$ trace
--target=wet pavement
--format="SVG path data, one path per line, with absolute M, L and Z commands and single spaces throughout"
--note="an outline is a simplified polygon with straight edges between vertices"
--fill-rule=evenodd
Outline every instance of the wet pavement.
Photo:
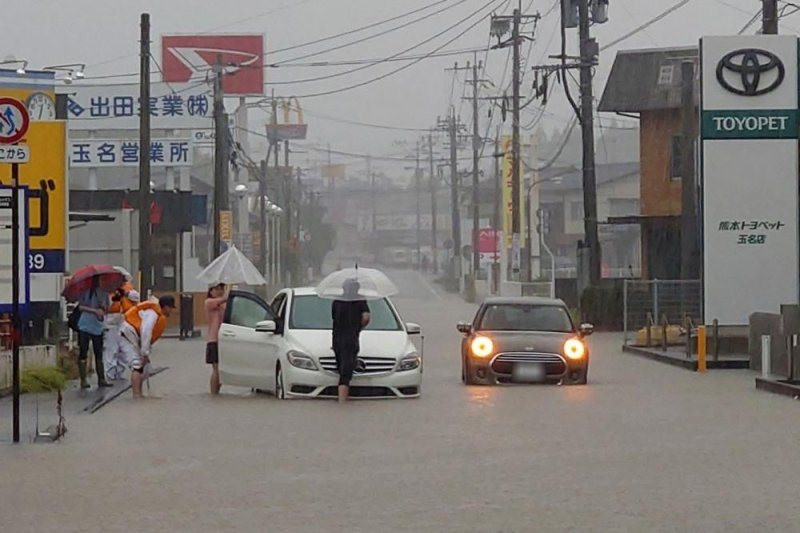
M 134 403 L 127 393 L 95 413 L 70 417 L 67 438 L 56 444 L 15 446 L 0 443 L 0 530 L 15 531 L 472 531 L 796 531 L 800 505 L 797 489 L 800 402 L 754 390 L 752 372 L 735 370 L 698 374 L 622 353 L 619 334 L 597 334 L 591 338 L 592 360 L 587 387 L 521 386 L 490 388 L 461 385 L 456 321 L 471 318 L 475 308 L 439 291 L 414 273 L 395 274 L 402 293 L 396 300 L 405 320 L 422 323 L 425 334 L 425 369 L 422 397 L 416 400 L 360 401 L 341 406 L 331 401 L 280 401 L 240 389 L 224 388 L 222 397 L 210 397 L 203 341 L 164 340 L 157 345 L 153 363 L 171 368 L 151 381 L 154 398 Z

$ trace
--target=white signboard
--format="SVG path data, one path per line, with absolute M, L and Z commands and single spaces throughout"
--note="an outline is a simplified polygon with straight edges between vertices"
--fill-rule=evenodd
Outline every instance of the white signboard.
M 90 168 L 124 166 L 139 166 L 139 142 L 135 140 L 109 139 L 104 140 L 92 139 L 72 139 L 70 143 L 68 156 L 71 168 Z M 174 167 L 191 166 L 193 155 L 192 144 L 189 139 L 165 138 L 161 139 L 152 139 L 149 154 L 151 165 L 158 167 Z
M 393 215 L 377 214 L 375 218 L 375 229 L 378 231 L 401 231 L 416 230 L 417 224 L 417 218 L 415 214 L 406 215 L 402 214 Z M 358 219 L 358 232 L 370 232 L 373 228 L 373 222 L 371 213 L 364 215 L 360 215 Z M 420 229 L 430 231 L 432 227 L 432 223 L 433 217 L 429 214 L 421 214 L 420 219 Z M 437 229 L 443 229 L 449 226 L 449 218 L 445 215 L 439 215 L 437 218 Z
M 139 129 L 139 84 L 103 85 L 84 85 L 72 84 L 59 90 L 68 95 L 67 111 L 69 130 Z M 203 81 L 184 84 L 151 83 L 150 109 L 152 129 L 198 129 L 212 127 L 213 99 L 210 86 Z
M 746 325 L 752 312 L 778 312 L 780 304 L 797 303 L 800 295 L 800 269 L 798 251 L 798 38 L 786 36 L 734 36 L 702 38 L 702 172 L 704 263 L 704 316 L 706 324 L 717 318 L 722 325 Z
M 13 254 L 12 241 L 13 237 L 12 226 L 12 197 L 13 192 L 11 188 L 0 188 L 0 311 L 9 313 L 12 303 L 12 276 Z M 25 190 L 19 189 L 19 277 L 20 283 L 19 296 L 20 306 L 29 303 L 29 293 L 28 272 L 26 265 L 28 254 L 27 232 L 26 228 L 27 216 L 27 206 Z
M 0 163 L 28 163 L 30 160 L 30 148 L 26 145 L 0 145 Z

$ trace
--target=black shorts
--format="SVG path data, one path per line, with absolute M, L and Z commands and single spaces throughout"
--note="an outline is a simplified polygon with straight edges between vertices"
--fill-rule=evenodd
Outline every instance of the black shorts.
M 217 342 L 209 342 L 206 346 L 206 364 L 218 364 L 219 359 L 218 344 Z

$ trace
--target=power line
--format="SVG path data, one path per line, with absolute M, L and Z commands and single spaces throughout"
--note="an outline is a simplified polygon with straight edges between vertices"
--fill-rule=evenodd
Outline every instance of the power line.
M 422 57 L 444 57 L 477 52 L 484 52 L 489 47 L 474 47 L 472 48 L 463 48 L 451 50 L 443 50 L 434 54 L 412 54 L 399 56 L 391 59 L 383 58 L 367 58 L 333 61 L 283 64 L 279 67 L 269 64 L 264 64 L 263 68 L 316 67 L 323 67 L 357 65 L 368 63 L 373 63 L 378 61 L 393 62 L 408 61 Z M 86 81 L 106 79 L 111 79 L 131 77 L 138 77 L 140 72 L 128 72 L 128 73 L 88 76 L 84 77 Z M 200 79 L 198 76 L 192 76 L 189 81 Z M 153 70 L 150 75 L 158 74 L 159 70 Z
M 354 29 L 345 31 L 340 33 L 299 44 L 274 50 L 267 54 L 269 55 L 309 46 L 323 42 L 325 42 L 373 28 L 399 20 L 426 10 L 451 0 L 440 0 L 417 9 L 376 22 L 371 23 Z
M 290 59 L 273 63 L 275 65 L 309 58 L 324 54 L 365 42 L 391 33 L 428 19 L 451 9 L 467 1 L 468 0 L 459 0 L 455 3 L 439 10 L 425 15 L 397 26 L 392 27 L 377 33 L 352 41 L 323 50 L 310 53 Z M 441 0 L 433 5 L 440 4 L 447 0 Z M 430 8 L 432 6 L 426 6 L 424 9 Z M 405 50 L 403 53 L 412 49 Z
M 334 78 L 350 74 L 384 63 L 385 61 L 393 59 L 432 41 L 457 27 L 471 18 L 484 8 L 480 8 L 471 14 L 433 36 L 422 41 L 397 53 L 369 64 L 355 68 L 328 75 L 289 81 L 272 82 L 271 85 L 282 85 L 320 81 Z M 439 12 L 428 15 L 433 16 Z M 445 9 L 448 9 L 454 6 L 450 6 Z M 462 2 L 467 0 L 459 0 Z
M 611 42 L 601 47 L 600 51 L 606 50 L 624 41 L 651 26 L 692 1 L 693 0 L 681 0 L 658 15 Z
M 457 35 L 424 56 L 389 72 L 377 77 L 355 84 L 337 89 L 302 95 L 298 95 L 298 98 L 309 98 L 330 95 L 348 91 L 357 88 L 385 79 L 410 67 L 429 57 L 430 55 L 439 51 L 448 45 L 460 38 L 479 24 L 491 16 L 491 10 L 479 19 Z M 480 8 L 477 12 L 482 10 L 489 6 L 498 2 L 498 0 L 491 0 Z

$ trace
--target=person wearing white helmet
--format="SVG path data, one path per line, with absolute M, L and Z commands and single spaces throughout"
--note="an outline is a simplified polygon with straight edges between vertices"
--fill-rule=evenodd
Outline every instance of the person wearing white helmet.
M 140 301 L 140 294 L 127 282 L 111 295 L 111 304 L 104 318 L 105 325 L 103 362 L 106 377 L 110 380 L 121 380 L 124 376 L 125 366 L 121 359 L 121 343 L 122 339 L 120 329 L 126 312 L 137 305 Z

